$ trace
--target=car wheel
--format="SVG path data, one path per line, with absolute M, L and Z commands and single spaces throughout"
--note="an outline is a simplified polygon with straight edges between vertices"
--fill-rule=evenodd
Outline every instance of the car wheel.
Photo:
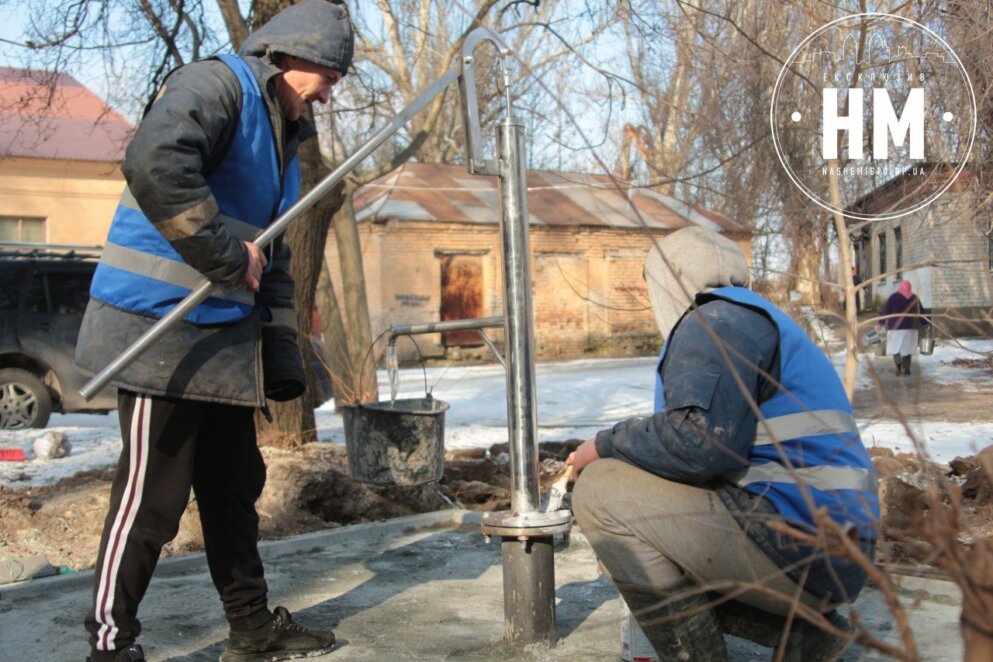
M 52 410 L 52 403 L 49 391 L 36 376 L 25 370 L 14 368 L 0 369 L 0 429 L 44 428 L 47 424 Z

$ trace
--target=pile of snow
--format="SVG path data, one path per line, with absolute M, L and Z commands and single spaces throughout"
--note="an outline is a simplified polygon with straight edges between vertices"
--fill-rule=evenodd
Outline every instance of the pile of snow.
M 536 368 L 539 441 L 585 439 L 625 418 L 648 415 L 652 410 L 655 358 L 601 359 L 539 364 Z M 455 366 L 401 370 L 399 398 L 423 397 L 426 387 L 435 397 L 451 404 L 445 418 L 447 449 L 485 447 L 506 441 L 506 379 L 501 365 L 485 366 Z M 71 454 L 59 459 L 0 463 L 0 483 L 13 486 L 45 485 L 84 470 L 114 465 L 122 443 L 116 414 L 104 415 L 53 415 L 48 429 L 63 433 L 72 446 Z M 992 391 L 988 371 L 951 365 L 957 358 L 978 358 L 993 351 L 993 340 L 979 339 L 959 342 L 940 341 L 933 355 L 917 358 L 919 369 L 928 379 L 975 391 Z M 993 412 L 988 423 L 961 423 L 921 422 L 912 424 L 912 431 L 935 460 L 945 462 L 957 455 L 969 455 L 993 442 Z M 913 440 L 901 424 L 892 420 L 859 420 L 865 443 L 906 451 L 914 450 Z M 319 441 L 344 444 L 343 423 L 330 402 L 316 412 Z M 860 389 L 874 385 L 872 365 L 878 373 L 891 370 L 891 358 L 862 354 L 858 379 Z M 0 447 L 21 447 L 33 458 L 33 441 L 44 434 L 44 430 L 0 431 Z M 844 369 L 844 352 L 833 352 L 830 358 L 840 373 Z M 389 395 L 388 378 L 384 371 L 380 375 L 380 392 Z

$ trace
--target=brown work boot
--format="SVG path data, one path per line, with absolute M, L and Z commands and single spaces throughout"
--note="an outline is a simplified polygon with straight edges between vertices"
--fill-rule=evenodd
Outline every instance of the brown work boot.
M 713 609 L 709 608 L 710 598 L 705 592 L 692 593 L 694 585 L 689 579 L 663 590 L 619 584 L 618 589 L 647 639 L 661 659 L 682 662 L 726 662 L 727 651 L 719 621 Z M 690 595 L 672 601 L 672 597 L 690 593 Z
M 754 642 L 766 647 L 777 648 L 787 627 L 787 618 L 743 604 L 733 599 L 718 605 L 715 610 L 725 633 Z M 848 638 L 836 637 L 801 619 L 794 618 L 790 626 L 783 657 L 783 662 L 827 662 L 836 659 L 848 643 Z M 851 632 L 852 628 L 846 619 L 835 610 L 823 615 L 835 627 L 845 632 Z M 713 600 L 720 600 L 720 595 L 710 594 Z
M 850 638 L 835 636 L 803 620 L 794 620 L 785 647 L 783 662 L 829 662 L 835 660 L 850 643 Z M 852 627 L 848 621 L 835 610 L 823 615 L 834 627 L 848 633 L 853 631 Z
M 276 607 L 271 620 L 257 629 L 243 632 L 231 631 L 226 649 L 220 658 L 220 662 L 270 662 L 318 656 L 331 652 L 335 643 L 335 634 L 330 631 L 319 631 L 306 629 L 293 622 L 289 612 L 283 607 Z

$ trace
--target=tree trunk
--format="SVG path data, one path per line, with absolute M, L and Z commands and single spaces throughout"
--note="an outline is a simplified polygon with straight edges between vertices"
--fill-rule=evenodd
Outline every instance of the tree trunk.
M 307 376 L 307 390 L 301 397 L 287 402 L 268 402 L 273 418 L 272 424 L 263 421 L 260 426 L 260 439 L 279 440 L 280 445 L 297 445 L 316 440 L 316 428 L 313 409 L 315 381 L 312 368 L 312 353 L 310 345 L 311 316 L 314 307 L 316 286 L 324 258 L 324 253 L 331 217 L 342 204 L 343 198 L 339 188 L 314 205 L 287 229 L 284 239 L 292 252 L 290 271 L 295 283 L 294 306 L 297 317 L 298 339 Z M 302 144 L 298 152 L 301 168 L 301 189 L 304 193 L 312 189 L 326 173 L 319 151 L 317 139 Z
M 379 399 L 375 368 L 375 350 L 372 346 L 372 336 L 360 241 L 354 214 L 353 199 L 354 188 L 349 183 L 346 187 L 343 203 L 332 219 L 339 257 L 346 315 L 351 333 L 349 340 L 349 352 L 353 368 L 351 385 L 356 399 L 362 402 L 373 402 Z
M 843 383 L 847 397 L 851 400 L 855 390 L 858 366 L 857 340 L 858 328 L 855 289 L 851 273 L 851 244 L 844 216 L 836 210 L 833 214 L 839 245 L 839 257 L 840 285 L 844 294 L 846 330 L 846 360 Z M 836 167 L 838 162 L 833 160 L 829 162 L 829 185 L 832 204 L 837 209 L 841 208 L 840 189 Z
M 326 369 L 330 372 L 336 409 L 339 410 L 342 404 L 355 402 L 355 398 L 351 388 L 353 369 L 344 324 L 329 272 L 326 260 L 322 263 L 315 301 L 320 314 L 323 335 L 328 352 Z
M 812 241 L 811 233 L 803 231 L 811 229 L 808 224 L 799 221 L 800 225 L 797 229 L 799 236 L 791 242 L 793 246 L 792 264 L 791 271 L 794 275 L 794 289 L 801 294 L 801 302 L 805 305 L 817 306 L 821 303 L 820 270 L 822 259 L 821 251 L 816 239 Z

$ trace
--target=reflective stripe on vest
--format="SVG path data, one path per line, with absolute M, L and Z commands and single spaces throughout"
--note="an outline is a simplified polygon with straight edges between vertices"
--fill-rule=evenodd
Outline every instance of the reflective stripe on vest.
M 853 490 L 858 491 L 875 490 L 876 482 L 873 474 L 866 469 L 851 467 L 840 467 L 824 465 L 809 467 L 799 467 L 791 469 L 772 462 L 763 464 L 755 464 L 744 470 L 724 475 L 726 478 L 742 487 L 755 483 L 782 483 L 798 485 L 805 485 L 818 490 L 830 491 L 841 490 Z
M 263 228 L 254 226 L 222 213 L 217 216 L 217 220 L 223 224 L 235 237 L 242 241 L 254 241 L 257 236 L 263 231 Z M 119 204 L 126 208 L 141 212 L 140 208 L 129 187 L 126 186 L 120 198 Z
M 202 274 L 185 263 L 167 259 L 112 243 L 107 243 L 101 254 L 101 263 L 125 271 L 136 271 L 147 277 L 189 290 L 199 288 L 206 280 Z M 227 290 L 216 286 L 210 297 L 236 302 L 248 306 L 254 306 L 254 295 L 241 286 Z
M 757 426 L 755 444 L 760 445 L 772 444 L 799 437 L 836 434 L 858 433 L 857 425 L 853 416 L 847 412 L 836 410 L 818 410 L 801 412 L 760 420 Z
M 239 241 L 253 241 L 274 218 L 298 199 L 300 181 L 298 160 L 293 158 L 282 173 L 266 101 L 253 74 L 246 63 L 236 56 L 223 55 L 218 57 L 236 75 L 242 94 L 242 105 L 237 127 L 224 157 L 205 178 L 219 212 L 215 218 Z M 115 307 L 156 318 L 164 316 L 194 289 L 206 282 L 206 278 L 186 262 L 141 210 L 129 188 L 125 188 L 117 208 L 102 257 L 93 278 L 91 296 Z M 215 287 L 210 296 L 186 316 L 186 321 L 198 324 L 222 324 L 246 319 L 254 309 L 256 298 L 241 285 L 231 289 Z M 271 259 L 264 272 L 272 269 Z M 195 225 L 184 232 L 196 231 Z

